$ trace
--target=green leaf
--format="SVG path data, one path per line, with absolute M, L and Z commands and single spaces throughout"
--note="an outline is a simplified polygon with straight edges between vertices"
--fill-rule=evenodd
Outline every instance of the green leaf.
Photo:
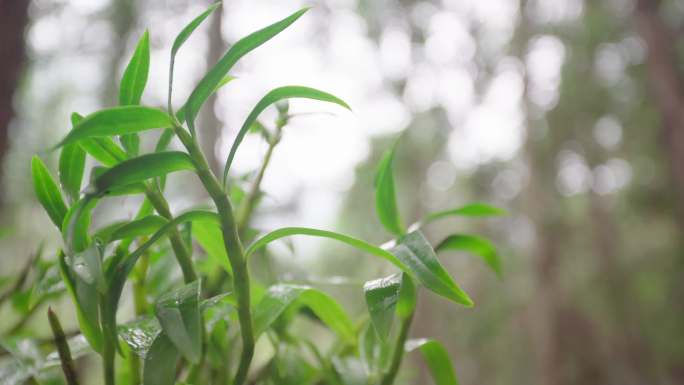
M 160 331 L 155 338 L 145 357 L 143 369 L 143 385 L 174 385 L 175 381 L 176 373 L 175 369 L 180 356 L 179 352 L 175 346 L 164 332 Z
M 173 124 L 172 119 L 169 115 L 159 109 L 140 106 L 121 106 L 104 109 L 96 112 L 89 115 L 79 122 L 56 147 L 64 146 L 87 138 L 102 137 L 129 134 L 152 129 L 172 127 Z
M 402 319 L 407 319 L 411 317 L 415 309 L 417 301 L 417 292 L 415 284 L 410 276 L 404 273 L 403 272 L 401 279 L 401 284 L 398 297 L 396 309 L 396 314 Z
M 85 167 L 85 151 L 77 142 L 63 147 L 60 153 L 59 164 L 59 178 L 63 189 L 72 203 L 78 200 L 80 193 L 82 180 Z
M 72 298 L 75 305 L 79 327 L 80 330 L 92 348 L 97 352 L 101 352 L 103 338 L 102 333 L 99 327 L 99 315 L 97 297 L 97 293 L 93 285 L 89 285 L 73 273 L 66 261 L 64 254 L 60 252 L 59 259 L 59 266 L 61 275 L 66 287 Z
M 440 243 L 436 248 L 437 251 L 450 250 L 457 250 L 471 253 L 483 259 L 483 260 L 500 278 L 502 274 L 501 261 L 494 245 L 489 240 L 473 235 L 459 234 L 455 234 L 449 236 Z
M 96 177 L 93 183 L 93 187 L 91 193 L 98 195 L 106 194 L 110 189 L 142 182 L 148 179 L 162 176 L 175 171 L 194 169 L 192 161 L 186 153 L 177 151 L 170 151 L 166 152 L 159 152 L 142 155 L 122 162 L 109 169 Z
M 68 211 L 61 226 L 63 240 L 69 253 L 75 253 L 80 252 L 86 249 L 90 243 L 89 230 L 91 216 L 90 214 L 97 203 L 97 199 L 87 195 L 75 203 Z
M 376 172 L 375 189 L 375 204 L 378 217 L 383 226 L 391 233 L 397 236 L 402 236 L 405 232 L 404 227 L 402 224 L 396 202 L 395 185 L 393 174 L 392 166 L 396 145 L 395 143 L 389 150 L 385 152 Z
M 366 242 L 346 235 L 330 231 L 298 227 L 288 227 L 276 230 L 265 235 L 253 242 L 245 251 L 245 256 L 249 257 L 257 250 L 278 239 L 294 235 L 306 235 L 333 239 L 347 244 L 359 250 L 385 259 L 393 264 L 403 271 L 413 276 L 428 289 L 439 295 L 466 306 L 472 306 L 473 304 L 469 297 L 456 285 L 437 259 L 431 247 L 420 232 L 413 232 L 404 237 L 402 242 L 389 251 Z
M 107 137 L 98 137 L 96 138 L 89 138 L 83 139 L 78 142 L 81 147 L 91 156 L 105 166 L 111 167 L 124 160 L 127 158 L 126 152 L 111 139 Z
M 187 25 L 183 29 L 176 37 L 172 46 L 171 53 L 172 61 L 176 55 L 178 51 L 185 42 L 202 22 L 221 5 L 221 2 L 216 2 L 209 7 L 201 14 L 194 19 Z
M 57 227 L 61 227 L 63 221 L 67 211 L 62 195 L 56 183 L 43 162 L 39 157 L 33 156 L 31 163 L 31 167 L 33 183 L 36 196 L 39 201 L 52 221 Z
M 230 274 L 232 274 L 232 269 L 225 249 L 221 227 L 219 223 L 207 222 L 194 222 L 191 229 L 192 236 L 206 252 L 209 259 L 217 265 L 222 267 Z
M 202 348 L 202 338 L 200 312 L 199 308 L 200 290 L 200 281 L 198 280 L 165 294 L 157 302 L 155 308 L 155 313 L 165 333 L 176 347 L 183 355 L 186 359 L 195 364 L 199 362 Z
M 192 132 L 194 133 L 194 121 L 201 107 L 207 99 L 214 91 L 216 87 L 237 61 L 246 54 L 268 41 L 293 23 L 309 9 L 305 8 L 269 26 L 255 32 L 236 42 L 200 81 L 187 100 L 185 107 L 185 117 Z
M 231 75 L 225 75 L 221 80 L 216 86 L 213 92 L 211 93 L 213 93 L 217 92 L 220 88 L 229 83 L 237 78 Z M 185 114 L 186 108 L 185 110 L 186 105 L 183 105 L 178 111 L 176 114 L 176 118 L 181 122 L 185 122 Z
M 139 105 L 144 90 L 147 82 L 149 70 L 150 58 L 149 32 L 145 31 L 138 43 L 134 52 L 124 72 L 120 83 L 119 96 L 119 104 L 123 106 L 134 105 Z
M 507 215 L 507 211 L 484 203 L 473 203 L 454 209 L 434 212 L 428 215 L 424 218 L 423 223 L 429 223 L 439 219 L 451 216 L 467 216 L 471 217 L 494 216 L 500 216 Z
M 408 352 L 419 349 L 430 371 L 432 377 L 436 385 L 458 385 L 458 381 L 448 353 L 442 344 L 435 340 L 431 339 L 414 339 L 406 342 L 405 349 Z
M 254 309 L 254 320 L 255 336 L 258 336 L 269 328 L 274 321 L 292 304 L 297 303 L 308 307 L 332 330 L 349 343 L 354 344 L 356 339 L 352 322 L 339 304 L 330 296 L 316 289 L 307 286 L 287 284 L 278 284 L 270 287 L 265 295 Z
M 401 274 L 394 274 L 387 277 L 366 282 L 363 288 L 367 306 L 373 328 L 382 341 L 386 341 L 391 329 L 394 319 L 395 311 L 401 285 Z
M 244 137 L 248 132 L 263 110 L 272 104 L 284 99 L 295 98 L 304 98 L 323 101 L 337 104 L 345 108 L 351 109 L 345 102 L 331 94 L 313 88 L 298 86 L 285 86 L 274 89 L 264 96 L 256 105 L 250 113 L 239 131 L 236 138 L 231 147 L 224 169 L 223 175 L 224 183 L 227 179 L 228 173 L 236 152 Z
M 110 242 L 127 238 L 134 238 L 142 236 L 147 236 L 157 231 L 169 221 L 164 218 L 156 215 L 149 215 L 137 220 L 132 221 L 118 227 L 113 231 L 107 241 Z

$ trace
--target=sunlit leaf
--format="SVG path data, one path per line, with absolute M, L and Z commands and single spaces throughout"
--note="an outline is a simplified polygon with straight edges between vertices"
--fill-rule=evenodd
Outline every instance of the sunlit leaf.
M 31 169 L 34 188 L 37 199 L 43 207 L 54 224 L 59 228 L 61 226 L 67 211 L 61 192 L 52 176 L 43 162 L 38 156 L 33 156 L 31 163 Z
M 436 248 L 437 251 L 450 250 L 457 250 L 471 253 L 483 259 L 484 262 L 500 277 L 502 273 L 501 266 L 501 261 L 499 256 L 493 243 L 486 239 L 473 235 L 459 234 L 455 234 L 449 236 L 440 243 Z
M 328 102 L 336 104 L 348 109 L 350 108 L 345 102 L 331 94 L 313 88 L 298 86 L 286 86 L 274 89 L 264 96 L 256 105 L 250 113 L 239 131 L 236 138 L 231 147 L 224 169 L 223 175 L 224 181 L 227 179 L 228 172 L 231 166 L 234 156 L 244 137 L 248 132 L 262 111 L 272 104 L 284 99 L 295 98 L 304 98 Z
M 431 339 L 414 339 L 406 342 L 405 349 L 408 352 L 418 349 L 421 353 L 429 369 L 435 385 L 458 385 L 457 377 L 447 351 L 442 344 L 435 340 Z
M 103 137 L 129 134 L 152 129 L 172 127 L 172 120 L 170 116 L 161 110 L 154 108 L 139 106 L 120 106 L 105 109 L 98 111 L 87 116 L 78 123 L 56 147 L 62 146 L 88 138 Z
M 201 107 L 207 99 L 214 91 L 216 87 L 237 61 L 246 54 L 253 50 L 272 38 L 292 24 L 309 9 L 305 8 L 294 13 L 286 18 L 253 33 L 247 36 L 235 43 L 201 80 L 189 97 L 185 107 L 185 119 L 194 134 L 194 121 Z
M 395 144 L 392 148 L 385 152 L 376 172 L 375 187 L 375 206 L 378 217 L 383 226 L 391 233 L 397 236 L 401 236 L 405 231 L 402 223 L 396 201 L 395 186 L 392 167 L 396 145 Z
M 177 151 L 170 151 L 166 152 L 159 152 L 147 154 L 132 158 L 120 163 L 104 172 L 96 177 L 93 183 L 93 188 L 91 192 L 96 195 L 104 194 L 113 188 L 130 185 L 152 178 L 163 176 L 171 172 L 194 169 L 193 163 L 189 156 L 185 153 Z
M 454 209 L 439 211 L 431 213 L 424 218 L 423 223 L 429 223 L 439 219 L 441 219 L 452 216 L 467 216 L 471 217 L 494 216 L 500 216 L 508 214 L 505 210 L 483 203 L 473 203 Z
M 309 308 L 332 330 L 338 334 L 349 343 L 355 343 L 355 335 L 352 322 L 339 304 L 330 296 L 316 289 L 306 286 L 286 284 L 278 284 L 270 287 L 264 296 L 254 309 L 254 321 L 255 335 L 259 335 L 268 329 L 273 322 L 291 305 L 296 302 Z
M 143 369 L 143 385 L 174 385 L 176 374 L 176 364 L 180 357 L 179 351 L 164 332 L 160 331 L 155 338 L 145 357 Z
M 165 294 L 158 300 L 155 306 L 155 313 L 165 333 L 176 347 L 183 355 L 187 359 L 191 362 L 198 363 L 200 359 L 202 346 L 201 320 L 199 307 L 200 289 L 200 281 L 195 281 L 189 284 Z

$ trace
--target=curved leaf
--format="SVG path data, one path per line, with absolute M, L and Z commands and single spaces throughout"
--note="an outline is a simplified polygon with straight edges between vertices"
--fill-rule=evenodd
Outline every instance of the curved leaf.
M 170 151 L 166 152 L 159 152 L 142 155 L 138 157 L 126 160 L 107 170 L 94 179 L 92 193 L 98 195 L 105 194 L 111 189 L 118 187 L 130 185 L 152 178 L 159 177 L 175 171 L 194 169 L 192 161 L 186 153 L 177 151 Z
M 209 259 L 213 261 L 216 264 L 223 267 L 228 274 L 232 274 L 232 268 L 231 268 L 224 244 L 222 231 L 219 223 L 207 222 L 198 222 L 193 224 L 191 230 L 192 236 L 206 252 Z
M 373 328 L 382 341 L 386 341 L 391 329 L 394 319 L 395 311 L 401 285 L 401 274 L 394 274 L 387 277 L 366 282 L 363 287 L 367 306 Z
M 78 200 L 80 193 L 82 180 L 85 167 L 85 151 L 77 142 L 63 147 L 60 153 L 59 164 L 59 176 L 60 182 L 70 201 L 71 202 Z
M 130 105 L 139 105 L 148 78 L 150 58 L 149 37 L 149 32 L 145 31 L 138 43 L 131 59 L 125 70 L 120 83 L 119 98 L 119 104 L 123 106 Z M 121 142 L 128 154 L 134 156 L 138 154 L 139 150 L 139 138 L 137 134 L 128 134 L 120 137 Z
M 88 233 L 91 219 L 91 212 L 97 203 L 97 199 L 91 196 L 86 195 L 72 206 L 68 211 L 61 226 L 62 236 L 69 254 L 80 252 L 86 249 L 90 243 L 90 238 Z
M 454 209 L 439 211 L 431 213 L 424 218 L 423 223 L 429 223 L 439 219 L 451 216 L 468 216 L 472 217 L 491 216 L 500 216 L 507 215 L 506 211 L 502 209 L 483 203 L 476 202 Z
M 278 284 L 270 287 L 264 296 L 254 309 L 254 320 L 255 336 L 259 335 L 268 329 L 273 322 L 291 305 L 296 302 L 308 307 L 332 330 L 338 334 L 349 343 L 354 344 L 356 338 L 352 322 L 339 304 L 330 296 L 318 290 L 308 286 L 285 284 Z
M 104 109 L 96 112 L 89 115 L 79 122 L 55 147 L 63 146 L 83 139 L 97 137 L 103 137 L 128 134 L 153 129 L 170 127 L 173 125 L 171 117 L 161 110 L 154 108 L 139 106 L 120 106 Z
M 239 131 L 235 140 L 232 145 L 224 169 L 223 176 L 224 184 L 227 179 L 229 170 L 236 152 L 244 137 L 248 132 L 262 111 L 272 104 L 284 99 L 295 98 L 303 98 L 323 101 L 337 104 L 345 108 L 351 109 L 345 102 L 331 94 L 312 88 L 300 86 L 285 86 L 274 89 L 264 96 L 256 105 L 250 113 Z
M 175 368 L 180 356 L 179 352 L 166 334 L 161 330 L 155 338 L 145 357 L 143 369 L 143 385 L 175 385 L 176 372 Z
M 380 161 L 376 175 L 375 186 L 375 206 L 378 217 L 383 226 L 391 233 L 397 236 L 403 235 L 405 231 L 401 221 L 399 212 L 396 201 L 395 186 L 392 167 L 396 143 L 383 155 L 382 161 Z
M 119 226 L 111 232 L 111 235 L 107 239 L 107 243 L 126 238 L 133 238 L 141 236 L 147 236 L 157 231 L 169 221 L 164 218 L 156 215 L 149 215 L 142 218 L 124 224 Z
M 458 381 L 447 351 L 442 344 L 435 340 L 431 339 L 414 339 L 406 342 L 405 349 L 408 352 L 419 349 L 428 366 L 432 377 L 436 385 L 458 385 Z
M 407 319 L 411 317 L 415 309 L 417 301 L 417 293 L 415 284 L 412 278 L 403 272 L 401 279 L 401 284 L 398 295 L 396 310 L 397 315 L 402 319 Z
M 63 221 L 67 211 L 61 192 L 44 163 L 39 157 L 33 156 L 31 163 L 31 169 L 34 188 L 37 199 L 43 207 L 52 221 L 57 227 L 61 227 Z
M 168 292 L 160 297 L 155 306 L 155 313 L 165 333 L 176 347 L 183 355 L 187 359 L 193 363 L 198 363 L 200 359 L 202 347 L 202 340 L 201 323 L 199 303 L 200 297 L 200 280 L 193 282 L 178 289 Z
M 273 24 L 255 32 L 247 36 L 235 43 L 202 79 L 192 92 L 187 101 L 185 107 L 185 117 L 191 131 L 194 135 L 194 121 L 201 107 L 207 99 L 214 91 L 223 78 L 238 60 L 243 56 L 272 38 L 292 24 L 309 9 L 305 8 Z
M 195 18 L 187 25 L 183 29 L 177 36 L 174 41 L 172 46 L 171 53 L 172 61 L 175 56 L 180 48 L 202 22 L 221 5 L 221 1 L 215 3 L 210 6 L 201 14 Z
M 488 240 L 474 235 L 458 234 L 454 234 L 443 240 L 436 248 L 437 251 L 448 250 L 455 250 L 466 251 L 482 258 L 487 265 L 500 277 L 502 273 L 501 265 L 501 261 L 494 245 Z
M 126 152 L 110 138 L 106 137 L 94 137 L 80 140 L 78 143 L 88 154 L 105 166 L 111 167 L 126 159 L 127 157 Z

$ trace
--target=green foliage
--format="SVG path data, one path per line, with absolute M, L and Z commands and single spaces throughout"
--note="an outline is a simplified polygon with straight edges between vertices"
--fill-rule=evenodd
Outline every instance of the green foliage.
M 392 166 L 396 144 L 386 152 L 379 165 L 375 185 L 376 212 L 383 227 L 396 238 L 381 247 L 338 232 L 301 227 L 285 227 L 260 235 L 249 226 L 252 207 L 259 203 L 261 176 L 289 118 L 287 106 L 277 103 L 292 98 L 319 100 L 350 109 L 344 101 L 330 94 L 307 86 L 278 87 L 263 97 L 248 115 L 230 149 L 221 182 L 211 171 L 194 135 L 194 120 L 207 97 L 234 78 L 227 73 L 241 57 L 276 36 L 308 11 L 303 9 L 236 42 L 202 79 L 176 115 L 171 104 L 174 60 L 184 42 L 220 4 L 214 4 L 188 24 L 175 40 L 171 50 L 168 111 L 139 105 L 150 70 L 149 33 L 144 32 L 121 79 L 119 106 L 99 110 L 84 117 L 72 114 L 72 130 L 58 143 L 60 188 L 41 159 L 33 157 L 31 170 L 38 200 L 62 234 L 63 244 L 57 263 L 40 270 L 32 290 L 15 295 L 15 307 L 24 312 L 66 290 L 74 304 L 80 331 L 90 350 L 102 356 L 104 384 L 111 385 L 142 377 L 143 385 L 186 383 L 330 384 L 373 383 L 392 384 L 401 364 L 404 349 L 421 351 L 438 385 L 457 383 L 453 368 L 444 348 L 435 340 L 406 341 L 421 288 L 469 308 L 474 302 L 457 284 L 438 259 L 430 242 L 418 228 L 407 231 L 400 218 Z M 363 285 L 369 315 L 350 314 L 330 293 L 298 283 L 262 282 L 250 270 L 258 269 L 263 259 L 250 256 L 270 253 L 266 246 L 277 240 L 301 235 L 325 238 L 351 246 L 356 252 L 381 258 L 390 263 L 396 273 Z M 240 178 L 226 190 L 230 167 L 242 140 L 250 131 L 259 133 L 272 147 L 251 190 L 244 189 Z M 213 202 L 211 208 L 172 214 L 164 190 L 166 178 L 185 170 L 200 182 Z M 479 255 L 500 275 L 500 260 L 493 246 L 483 238 L 454 234 L 443 241 L 436 250 L 463 250 Z M 95 209 L 112 195 L 141 195 L 142 204 L 133 218 L 117 221 L 91 217 L 101 213 Z M 501 216 L 503 211 L 481 203 L 429 214 L 423 223 L 450 216 Z M 131 285 L 136 319 L 120 323 L 117 317 L 126 284 Z M 299 321 L 320 326 L 333 342 L 324 352 L 317 342 L 318 335 L 298 332 Z M 279 113 L 275 133 L 257 120 L 261 113 L 275 103 Z M 153 150 L 146 153 L 139 136 L 152 129 L 164 129 Z M 252 363 L 258 339 L 270 343 L 272 349 L 260 355 L 261 369 Z M 81 192 L 87 154 L 99 163 L 89 170 L 90 184 Z M 117 351 L 127 362 L 128 376 L 117 377 Z M 166 151 L 174 135 L 183 144 L 183 151 Z M 176 275 L 176 261 L 183 273 L 183 283 Z M 90 222 L 104 224 L 92 231 Z

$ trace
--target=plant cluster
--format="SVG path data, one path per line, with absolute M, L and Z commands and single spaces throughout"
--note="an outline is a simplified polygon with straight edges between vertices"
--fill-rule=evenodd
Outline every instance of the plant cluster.
M 66 337 L 54 312 L 48 313 L 66 383 L 78 384 L 73 359 L 93 351 L 102 359 L 103 383 L 156 385 L 189 384 L 393 384 L 405 352 L 416 350 L 423 355 L 437 385 L 457 384 L 456 376 L 444 345 L 433 339 L 408 339 L 416 307 L 417 291 L 423 288 L 467 308 L 474 304 L 439 262 L 435 251 L 464 250 L 479 256 L 499 274 L 501 265 L 493 245 L 483 238 L 462 234 L 449 236 L 433 248 L 421 231 L 423 225 L 451 216 L 486 216 L 503 214 L 502 210 L 480 203 L 430 214 L 407 230 L 398 213 L 392 167 L 394 146 L 387 151 L 377 168 L 375 200 L 378 219 L 394 239 L 381 247 L 344 234 L 311 228 L 288 227 L 261 234 L 249 225 L 260 196 L 260 184 L 271 157 L 290 118 L 286 99 L 307 98 L 349 107 L 344 101 L 326 92 L 302 86 L 285 86 L 272 90 L 257 103 L 238 132 L 220 178 L 212 172 L 198 144 L 195 122 L 202 105 L 215 91 L 232 80 L 230 70 L 239 59 L 278 34 L 307 12 L 305 8 L 236 42 L 203 77 L 180 109 L 174 111 L 172 102 L 174 59 L 189 35 L 220 5 L 215 4 L 188 24 L 176 38 L 171 49 L 167 110 L 140 105 L 149 72 L 150 54 L 148 33 L 143 34 L 120 82 L 119 106 L 99 110 L 86 116 L 72 115 L 73 128 L 59 143 L 59 177 L 57 182 L 39 156 L 32 159 L 32 172 L 37 198 L 62 235 L 63 245 L 54 264 L 46 268 L 51 285 L 61 281 L 75 304 L 80 334 Z M 368 314 L 354 320 L 333 297 L 315 288 L 294 283 L 276 283 L 268 287 L 254 279 L 252 257 L 264 253 L 267 245 L 277 240 L 298 235 L 328 238 L 392 263 L 399 272 L 363 285 Z M 164 193 L 168 173 L 191 172 L 201 183 L 212 202 L 212 207 L 172 213 Z M 261 166 L 248 189 L 228 172 L 245 135 L 257 132 L 269 143 Z M 108 197 L 138 194 L 145 197 L 135 217 L 91 230 L 92 211 Z M 309 337 L 295 334 L 290 326 L 296 321 L 318 324 L 330 331 L 330 344 L 313 343 Z M 127 284 L 130 288 L 136 318 L 124 322 L 116 318 Z M 141 153 L 141 133 L 156 130 L 161 133 L 153 152 Z M 278 108 L 278 118 L 271 129 L 257 120 L 262 111 L 273 104 Z M 88 187 L 82 188 L 87 156 L 97 164 L 90 170 Z M 182 284 L 170 278 L 176 262 L 182 272 Z M 183 151 L 167 149 L 175 137 L 181 142 Z M 37 296 L 32 288 L 28 297 Z

